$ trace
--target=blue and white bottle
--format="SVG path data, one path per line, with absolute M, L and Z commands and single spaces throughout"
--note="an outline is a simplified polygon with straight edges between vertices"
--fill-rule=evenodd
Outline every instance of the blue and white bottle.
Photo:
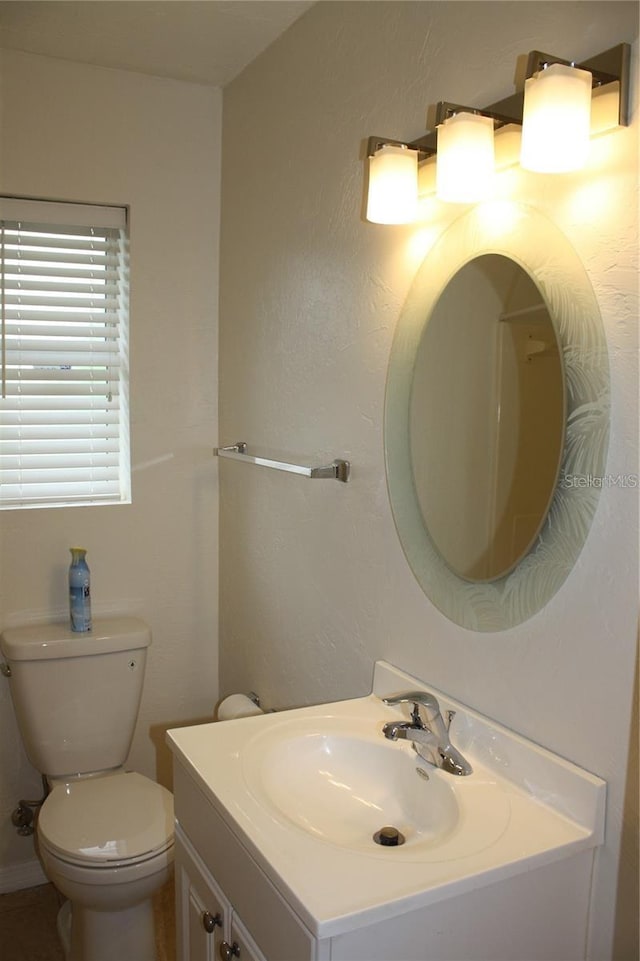
M 85 557 L 87 551 L 83 548 L 71 547 L 72 560 L 69 570 L 69 588 L 71 628 L 72 632 L 87 632 L 92 630 L 90 586 L 90 572 Z

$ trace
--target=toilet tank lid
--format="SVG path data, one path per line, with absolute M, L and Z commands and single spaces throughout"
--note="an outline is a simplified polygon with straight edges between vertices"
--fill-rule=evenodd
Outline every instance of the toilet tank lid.
M 147 624 L 140 619 L 131 617 L 94 618 L 92 631 L 88 632 L 72 632 L 68 623 L 45 623 L 5 629 L 0 636 L 0 651 L 9 660 L 37 660 L 83 656 L 146 648 L 151 642 L 151 633 Z

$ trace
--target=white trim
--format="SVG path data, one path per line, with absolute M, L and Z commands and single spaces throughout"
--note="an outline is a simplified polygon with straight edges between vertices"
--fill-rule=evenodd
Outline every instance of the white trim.
M 0 894 L 8 893 L 50 882 L 46 876 L 40 863 L 35 857 L 30 860 L 0 867 Z
M 125 229 L 127 224 L 127 208 L 113 205 L 101 205 L 39 200 L 15 197 L 0 196 L 0 216 L 5 220 L 24 220 L 37 223 L 49 223 L 60 225 L 76 226 L 80 224 L 120 229 Z

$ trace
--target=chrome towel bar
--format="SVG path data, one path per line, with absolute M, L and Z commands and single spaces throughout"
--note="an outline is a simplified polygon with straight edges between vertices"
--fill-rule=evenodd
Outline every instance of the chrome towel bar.
M 336 459 L 329 465 L 321 467 L 311 467 L 283 462 L 265 458 L 252 456 L 247 453 L 247 443 L 239 442 L 233 445 L 218 448 L 214 448 L 214 455 L 221 457 L 246 461 L 257 465 L 288 472 L 294 473 L 314 479 L 336 479 L 343 482 L 348 482 L 350 471 L 350 464 L 347 460 Z

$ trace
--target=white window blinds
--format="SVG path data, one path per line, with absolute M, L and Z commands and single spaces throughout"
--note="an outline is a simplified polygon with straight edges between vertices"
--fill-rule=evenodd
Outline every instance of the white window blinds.
M 125 503 L 130 501 L 128 402 L 128 280 L 126 208 L 0 198 L 0 508 L 45 507 L 103 503 Z

